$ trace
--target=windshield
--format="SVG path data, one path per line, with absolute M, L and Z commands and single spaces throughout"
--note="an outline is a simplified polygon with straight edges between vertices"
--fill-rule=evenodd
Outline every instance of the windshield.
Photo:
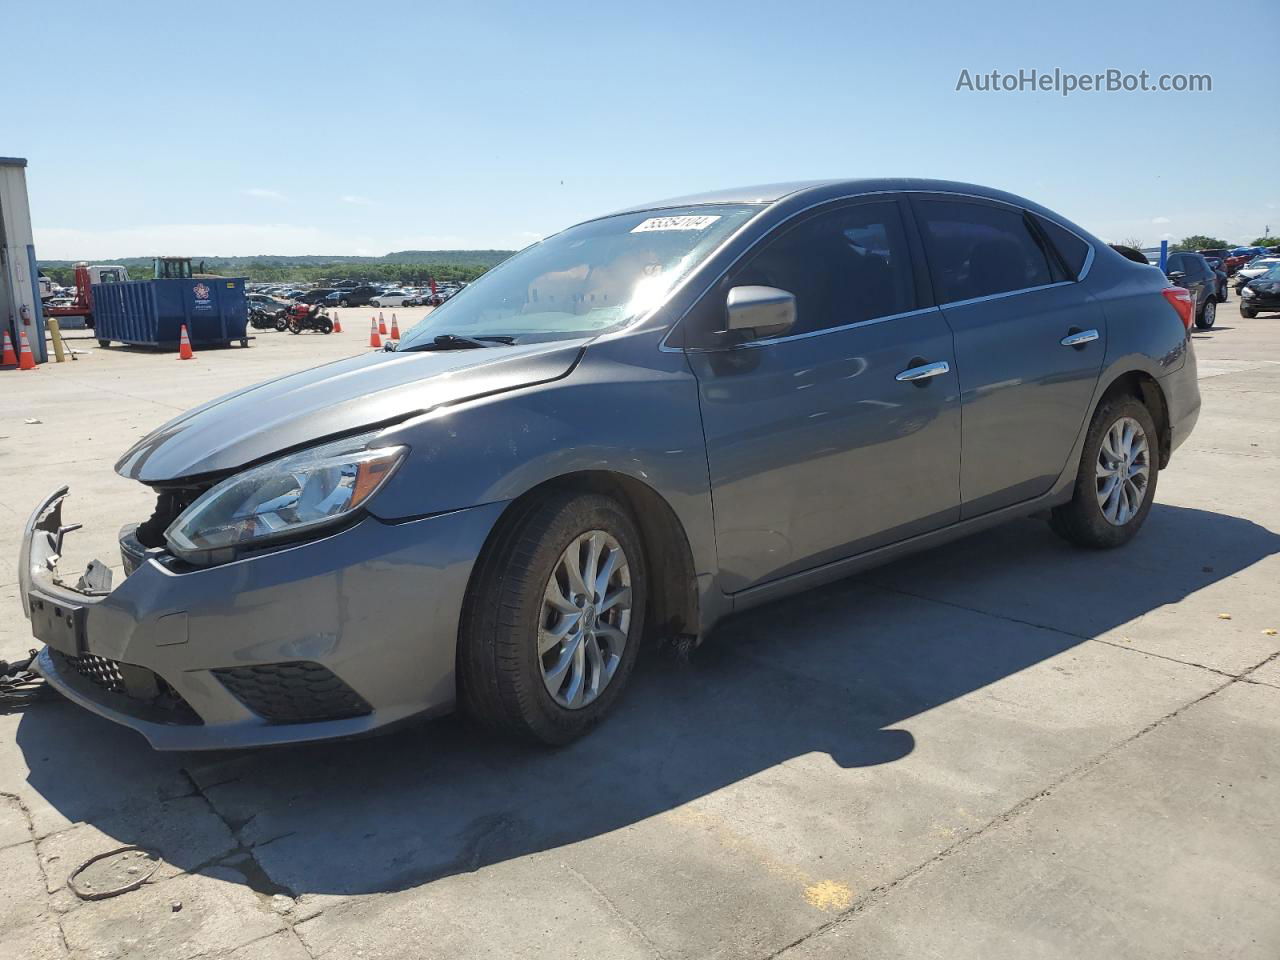
M 429 342 L 445 333 L 472 337 L 510 336 L 522 341 L 560 339 L 594 334 L 626 325 L 660 304 L 672 288 L 761 208 L 756 205 L 706 205 L 621 215 L 580 224 L 525 249 L 481 277 L 431 313 L 405 336 L 399 349 Z
M 1271 281 L 1280 280 L 1280 261 L 1270 265 L 1266 272 L 1258 279 L 1265 279 Z

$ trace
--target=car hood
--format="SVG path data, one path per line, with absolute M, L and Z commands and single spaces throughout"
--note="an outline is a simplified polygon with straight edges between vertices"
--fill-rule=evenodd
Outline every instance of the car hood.
M 586 340 L 485 348 L 412 352 L 373 352 L 302 371 L 231 393 L 191 410 L 153 431 L 129 449 L 114 467 L 120 475 L 147 483 L 163 483 L 231 471 L 299 446 L 408 418 L 444 405 L 557 379 L 573 370 Z

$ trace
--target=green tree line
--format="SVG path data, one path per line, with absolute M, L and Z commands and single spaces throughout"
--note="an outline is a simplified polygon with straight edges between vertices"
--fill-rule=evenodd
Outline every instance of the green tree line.
M 371 282 L 425 285 L 431 278 L 439 282 L 469 282 L 509 256 L 513 251 L 488 250 L 484 251 L 406 251 L 381 257 L 291 257 L 271 256 L 249 257 L 192 257 L 194 272 L 227 276 L 246 277 L 251 281 L 309 283 L 321 280 L 367 280 Z M 40 269 L 56 283 L 66 287 L 74 284 L 74 261 L 41 261 Z M 144 279 L 153 276 L 152 258 L 119 258 L 96 261 L 105 264 L 125 265 L 133 279 Z

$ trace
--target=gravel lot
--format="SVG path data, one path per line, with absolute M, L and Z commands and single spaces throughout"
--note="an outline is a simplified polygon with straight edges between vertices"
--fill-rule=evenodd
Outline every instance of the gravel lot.
M 1163 475 L 1146 528 L 1128 548 L 1103 554 L 1075 551 L 1030 519 L 754 612 L 726 624 L 686 664 L 651 656 L 613 719 L 580 744 L 552 752 L 492 742 L 450 718 L 367 741 L 243 754 L 157 755 L 137 735 L 54 698 L 0 713 L 0 958 L 379 957 L 787 958 L 1280 957 L 1280 425 L 1280 316 L 1241 319 L 1234 295 L 1212 331 L 1195 333 L 1205 407 L 1197 430 Z M 201 350 L 194 361 L 75 339 L 79 359 L 32 373 L 0 372 L 6 418 L 0 426 L 0 657 L 18 657 L 31 639 L 17 599 L 15 564 L 21 523 L 44 491 L 69 482 L 65 519 L 86 524 L 69 542 L 67 571 L 95 556 L 116 563 L 115 530 L 150 513 L 146 489 L 111 473 L 112 462 L 135 438 L 184 409 L 236 387 L 366 349 L 370 310 L 342 310 L 343 335 L 259 333 L 249 349 Z M 111 899 L 83 903 L 65 886 L 69 870 L 92 855 L 135 842 L 159 852 L 164 863 L 142 888 Z M 424 311 L 395 310 L 405 328 Z

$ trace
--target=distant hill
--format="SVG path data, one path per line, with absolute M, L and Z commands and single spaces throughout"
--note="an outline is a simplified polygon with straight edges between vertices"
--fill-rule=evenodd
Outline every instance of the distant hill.
M 516 251 L 502 250 L 411 250 L 394 252 L 378 257 L 340 256 L 290 256 L 262 255 L 230 257 L 192 256 L 193 265 L 197 271 L 232 276 L 245 276 L 252 280 L 298 282 L 326 279 L 349 279 L 391 282 L 425 282 L 429 279 L 470 281 L 510 256 Z M 148 256 L 94 260 L 95 264 L 123 264 L 134 278 L 150 277 L 153 259 Z M 40 268 L 59 284 L 70 284 L 75 260 L 40 260 Z

